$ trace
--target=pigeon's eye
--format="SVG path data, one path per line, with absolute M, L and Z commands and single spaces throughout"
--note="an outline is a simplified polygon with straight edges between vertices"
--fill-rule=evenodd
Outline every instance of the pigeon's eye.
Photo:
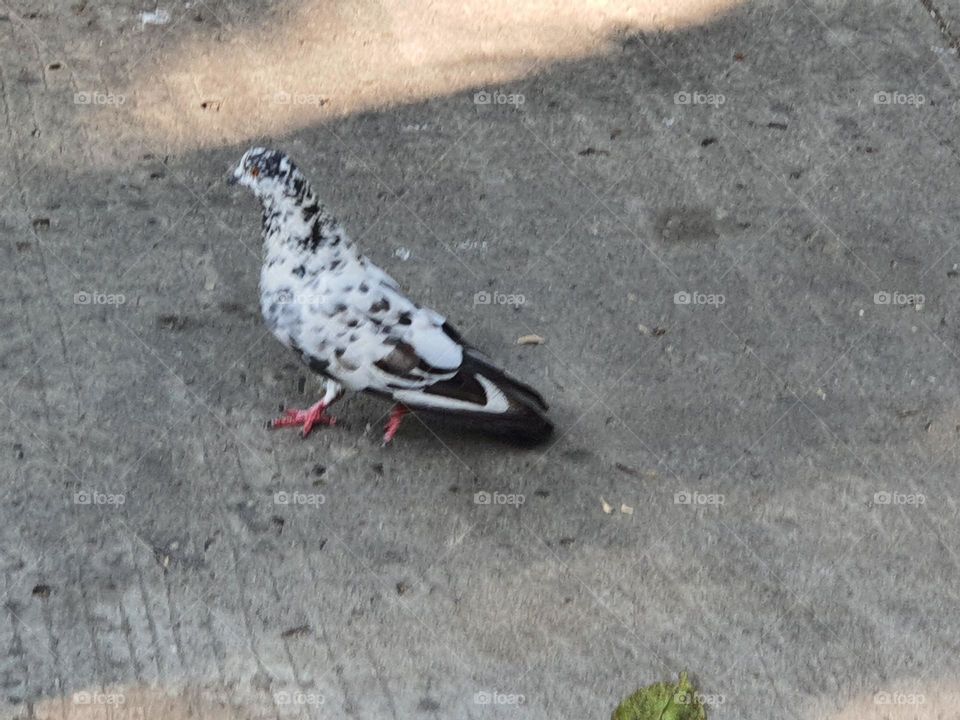
M 255 178 L 258 177 L 260 171 L 258 167 L 254 166 L 250 171 L 251 176 Z

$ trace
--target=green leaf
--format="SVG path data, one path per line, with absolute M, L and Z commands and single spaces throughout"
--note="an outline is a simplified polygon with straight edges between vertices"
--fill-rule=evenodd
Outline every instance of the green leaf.
M 686 673 L 681 672 L 677 683 L 665 682 L 657 683 L 637 691 L 623 701 L 613 712 L 612 720 L 706 720 L 706 713 L 699 694 L 690 682 Z

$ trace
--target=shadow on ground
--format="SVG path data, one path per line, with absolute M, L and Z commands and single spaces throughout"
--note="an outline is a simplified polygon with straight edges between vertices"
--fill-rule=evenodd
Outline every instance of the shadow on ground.
M 106 114 L 97 128 L 58 121 L 45 84 L 21 81 L 40 51 L 2 67 L 6 147 L 0 227 L 7 336 L 2 346 L 5 476 L 0 503 L 0 554 L 5 582 L 0 669 L 7 714 L 87 718 L 74 696 L 119 687 L 193 688 L 184 701 L 221 703 L 216 712 L 261 717 L 481 717 L 491 709 L 510 717 L 603 717 L 634 688 L 689 669 L 713 702 L 711 718 L 825 718 L 955 710 L 957 561 L 957 280 L 954 91 L 955 65 L 922 8 L 783 3 L 743 6 L 705 27 L 624 37 L 604 56 L 560 63 L 503 87 L 482 87 L 389 109 L 338 117 L 271 140 L 295 156 L 367 253 L 424 302 L 442 310 L 473 341 L 547 394 L 561 430 L 555 444 L 534 453 L 470 443 L 410 426 L 390 451 L 377 446 L 385 406 L 363 398 L 343 402 L 342 425 L 306 440 L 262 428 L 280 403 L 303 404 L 319 392 L 315 381 L 265 333 L 257 309 L 258 213 L 251 200 L 220 183 L 246 144 L 165 155 Z M 523 98 L 522 104 L 475 104 L 481 88 Z M 157 715 L 147 690 L 134 692 L 124 711 Z M 11 21 L 0 27 L 16 50 L 31 37 Z M 523 296 L 523 304 L 476 303 L 483 294 Z M 516 346 L 517 336 L 543 335 L 541 346 Z

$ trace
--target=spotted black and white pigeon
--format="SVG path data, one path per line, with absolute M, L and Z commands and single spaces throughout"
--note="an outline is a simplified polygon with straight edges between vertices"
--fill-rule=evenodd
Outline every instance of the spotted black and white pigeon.
M 511 377 L 465 341 L 443 316 L 410 300 L 386 272 L 359 253 L 342 226 L 320 202 L 304 175 L 283 152 L 251 147 L 227 180 L 250 188 L 263 205 L 262 236 L 265 257 L 260 279 L 261 310 L 271 331 L 285 345 L 295 351 L 312 370 L 327 378 L 324 398 L 306 410 L 287 410 L 286 415 L 272 422 L 272 427 L 302 426 L 305 437 L 316 424 L 332 425 L 336 420 L 325 412 L 347 390 L 365 392 L 395 401 L 384 435 L 384 444 L 392 441 L 406 412 L 454 420 L 460 425 L 526 444 L 546 440 L 554 428 L 545 415 L 548 406 L 535 390 Z

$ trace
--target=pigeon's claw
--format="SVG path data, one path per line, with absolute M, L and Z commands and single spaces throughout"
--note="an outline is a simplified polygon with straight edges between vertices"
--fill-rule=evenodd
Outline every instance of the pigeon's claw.
M 397 433 L 400 427 L 403 418 L 408 412 L 407 408 L 398 404 L 392 408 L 390 417 L 386 426 L 383 439 L 383 445 L 386 446 L 390 444 Z
M 275 429 L 277 428 L 303 426 L 302 435 L 306 438 L 317 424 L 332 426 L 336 423 L 336 418 L 325 413 L 328 404 L 321 401 L 304 410 L 295 409 L 287 410 L 283 416 L 272 421 L 269 426 Z

